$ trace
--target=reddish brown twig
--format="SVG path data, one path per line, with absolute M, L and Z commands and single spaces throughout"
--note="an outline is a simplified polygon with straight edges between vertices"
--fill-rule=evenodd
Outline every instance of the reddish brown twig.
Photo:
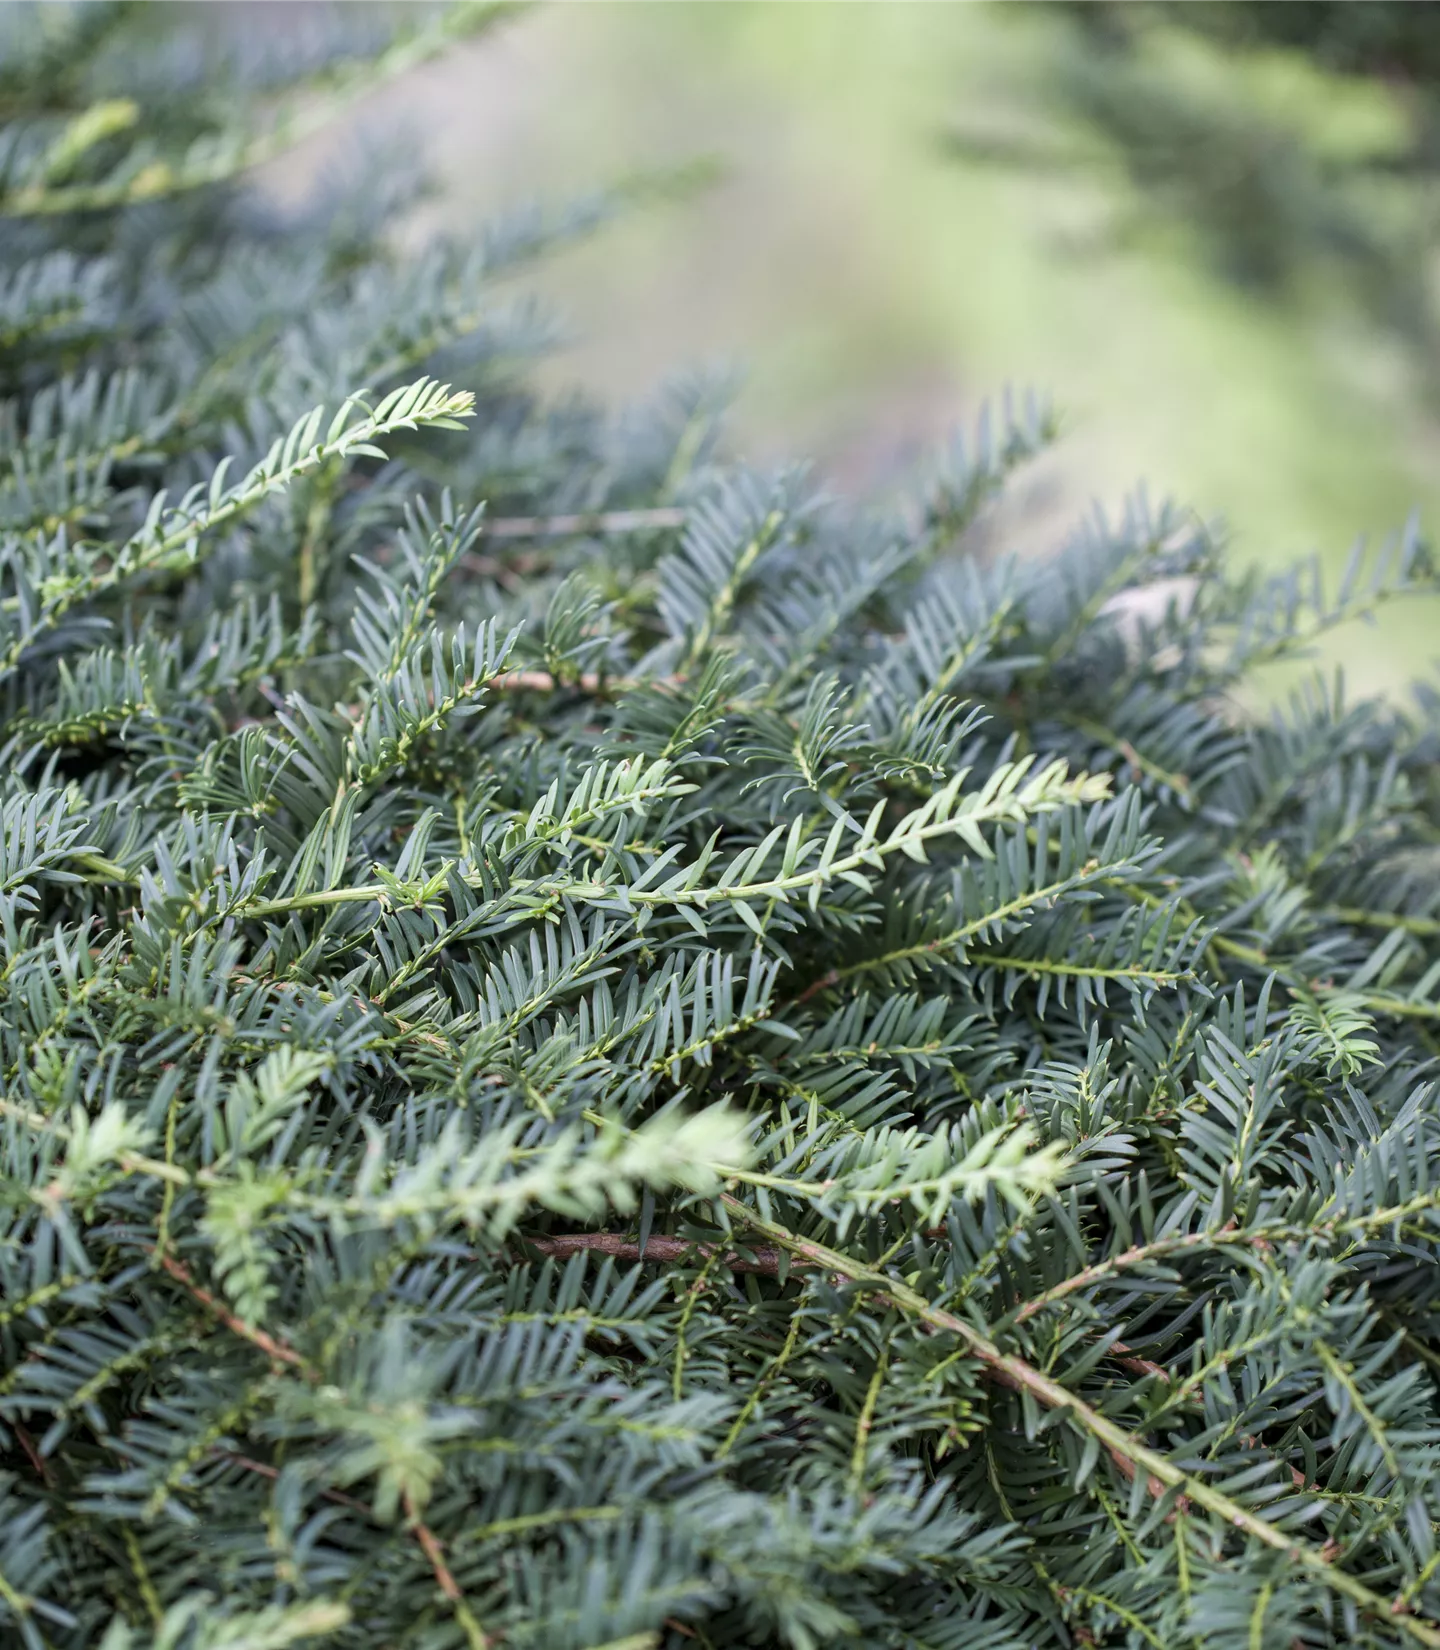
M 592 1252 L 623 1260 L 661 1264 L 711 1259 L 717 1255 L 716 1247 L 699 1241 L 651 1235 L 642 1251 L 638 1242 L 618 1234 L 601 1232 L 564 1234 L 524 1239 L 530 1248 L 547 1255 L 562 1257 L 578 1252 Z M 728 1251 L 718 1256 L 720 1264 L 735 1272 L 774 1276 L 779 1272 L 783 1251 L 767 1246 L 758 1246 L 742 1251 Z M 1138 1375 L 1158 1377 L 1169 1382 L 1169 1373 L 1160 1365 L 1135 1354 L 1125 1343 L 1115 1342 L 1107 1351 L 1112 1361 Z M 805 1270 L 806 1262 L 798 1259 L 792 1263 L 797 1270 Z
M 531 1248 L 557 1257 L 579 1252 L 600 1253 L 619 1259 L 659 1264 L 711 1259 L 718 1254 L 714 1246 L 677 1238 L 650 1236 L 642 1253 L 639 1243 L 612 1233 L 578 1233 L 526 1240 Z M 773 1276 L 779 1273 L 783 1252 L 767 1246 L 741 1252 L 731 1251 L 718 1255 L 719 1262 L 733 1271 Z M 1107 1354 L 1122 1367 L 1143 1376 L 1156 1376 L 1168 1382 L 1170 1378 L 1164 1367 L 1136 1355 L 1123 1343 L 1114 1343 Z M 1111 1447 L 1107 1452 L 1126 1480 L 1134 1478 L 1135 1467 L 1123 1453 Z M 997 1384 L 1021 1391 L 1020 1383 L 1010 1378 L 1004 1370 L 988 1366 L 983 1373 Z M 1153 1477 L 1149 1483 L 1151 1493 L 1159 1499 L 1165 1487 Z M 808 1262 L 796 1255 L 791 1262 L 798 1271 L 804 1269 Z M 1183 1494 L 1175 1503 L 1181 1512 L 1189 1506 Z
M 410 1495 L 407 1491 L 404 1497 L 404 1506 L 408 1523 L 432 1568 L 441 1591 L 452 1604 L 463 1604 L 463 1595 L 446 1563 L 440 1541 L 420 1517 Z
M 592 672 L 584 672 L 573 678 L 558 678 L 548 671 L 536 669 L 523 669 L 504 673 L 488 683 L 489 690 L 504 692 L 548 692 L 567 689 L 593 694 L 626 692 L 639 687 L 662 687 L 671 688 L 683 685 L 683 678 L 674 676 L 645 679 L 605 676 Z
M 273 1482 L 279 1479 L 279 1471 L 273 1466 L 233 1452 L 217 1449 L 212 1452 L 217 1458 L 226 1460 L 248 1472 L 264 1477 Z M 321 1496 L 334 1504 L 342 1506 L 374 1522 L 375 1518 L 374 1510 L 368 1504 L 343 1492 L 323 1486 L 320 1491 Z
M 838 970 L 833 969 L 814 980 L 795 997 L 794 1001 L 796 1005 L 802 1004 L 821 992 L 839 983 L 841 976 Z
M 485 521 L 482 528 L 483 536 L 500 539 L 522 539 L 565 536 L 594 533 L 599 534 L 680 527 L 686 524 L 687 512 L 677 506 L 652 508 L 538 516 L 498 517 Z
M 602 686 L 616 688 L 629 684 L 613 679 L 603 679 L 595 673 L 584 673 L 569 681 L 559 680 L 549 672 L 541 670 L 516 670 L 496 677 L 488 685 L 492 691 L 513 691 L 551 692 L 558 688 L 569 687 L 592 693 L 599 691 Z
M 443 1595 L 456 1611 L 472 1643 L 486 1644 L 485 1636 L 468 1608 L 463 1593 L 446 1563 L 442 1542 L 419 1516 L 408 1494 L 405 1500 L 407 1524 L 430 1565 Z M 218 1450 L 212 1453 L 248 1471 L 272 1481 L 278 1480 L 279 1472 L 274 1466 L 231 1452 Z M 326 1499 L 374 1522 L 375 1511 L 365 1503 L 338 1490 L 323 1488 L 320 1493 Z
M 194 1300 L 216 1316 L 225 1327 L 263 1352 L 274 1361 L 300 1369 L 311 1379 L 315 1378 L 300 1354 L 262 1329 L 247 1324 L 228 1310 L 212 1293 L 195 1283 L 187 1266 L 170 1256 L 159 1256 L 159 1264 L 165 1272 L 184 1287 Z
M 1156 1377 L 1168 1383 L 1171 1378 L 1169 1373 L 1163 1366 L 1136 1354 L 1125 1343 L 1117 1341 L 1111 1344 L 1107 1354 L 1117 1365 L 1143 1377 L 1150 1376 Z
M 1126 1344 L 1117 1341 L 1111 1344 L 1107 1354 L 1119 1365 L 1139 1375 L 1155 1377 L 1168 1386 L 1173 1380 L 1172 1374 L 1161 1365 L 1134 1354 Z M 1286 1466 L 1294 1488 L 1304 1489 L 1307 1482 L 1303 1473 L 1287 1462 Z M 1247 1448 L 1263 1448 L 1259 1439 L 1252 1436 L 1244 1436 L 1241 1441 Z
M 441 1542 L 419 1515 L 408 1492 L 403 1496 L 408 1527 L 414 1535 L 430 1565 L 438 1586 L 451 1607 L 465 1635 L 471 1650 L 487 1650 L 491 1642 L 469 1608 L 462 1590 L 448 1567 Z
M 643 1251 L 637 1242 L 615 1234 L 602 1232 L 569 1234 L 523 1240 L 532 1248 L 544 1254 L 560 1257 L 583 1251 L 599 1253 L 618 1259 L 658 1263 L 682 1263 L 688 1260 L 709 1260 L 716 1255 L 716 1247 L 701 1242 L 665 1236 L 649 1236 Z M 757 1247 L 743 1252 L 727 1251 L 719 1256 L 719 1263 L 732 1271 L 774 1276 L 778 1273 L 782 1257 L 781 1251 L 767 1247 Z
M 716 1258 L 716 1246 L 666 1237 L 649 1237 L 642 1253 L 638 1243 L 611 1233 L 578 1233 L 539 1239 L 527 1239 L 529 1246 L 543 1253 L 559 1256 L 582 1251 L 602 1253 L 617 1258 L 656 1263 Z M 751 1250 L 745 1255 L 732 1251 L 718 1255 L 720 1263 L 735 1271 L 777 1275 L 781 1260 L 781 1250 L 767 1247 Z M 1018 1391 L 1024 1390 L 1023 1383 L 1012 1375 L 1002 1362 L 984 1368 L 984 1374 L 996 1384 Z M 1107 1453 L 1127 1481 L 1135 1476 L 1135 1465 L 1118 1449 L 1107 1446 Z M 1165 1374 L 1161 1367 L 1133 1357 L 1132 1363 L 1145 1365 L 1145 1372 Z M 1164 1485 L 1152 1478 L 1148 1486 L 1157 1499 L 1165 1493 Z M 804 1255 L 795 1255 L 792 1262 L 798 1270 L 809 1264 Z M 1176 1504 L 1183 1509 L 1187 1498 L 1179 1497 Z M 1123 1348 L 1122 1363 L 1129 1354 L 1129 1348 Z
M 54 1489 L 54 1480 L 47 1461 L 43 1457 L 27 1429 L 17 1422 L 12 1422 L 11 1427 L 33 1470 L 47 1489 Z

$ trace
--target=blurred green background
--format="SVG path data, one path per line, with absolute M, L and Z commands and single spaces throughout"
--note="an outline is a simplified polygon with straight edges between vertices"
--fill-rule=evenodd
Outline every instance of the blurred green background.
M 461 231 L 498 208 L 536 197 L 558 199 L 690 157 L 714 157 L 722 171 L 711 185 L 629 214 L 533 277 L 566 317 L 574 341 L 543 369 L 548 385 L 581 384 L 612 400 L 640 394 L 687 363 L 733 362 L 743 370 L 735 441 L 754 458 L 811 457 L 842 491 L 885 490 L 933 443 L 1006 385 L 1045 389 L 1061 411 L 1067 439 L 1024 485 L 1004 529 L 1011 544 L 1042 552 L 1093 499 L 1116 505 L 1137 482 L 1227 523 L 1233 557 L 1273 568 L 1314 549 L 1338 569 L 1357 534 L 1384 537 L 1415 508 L 1432 529 L 1440 502 L 1437 358 L 1424 319 L 1433 294 L 1427 125 L 1405 61 L 1357 75 L 1351 60 L 1223 27 L 1222 5 L 1198 21 L 1163 7 L 1121 16 L 1118 47 L 1101 8 L 1008 4 L 819 3 L 591 4 L 541 6 L 367 104 L 365 124 L 400 123 L 435 164 L 441 192 L 416 211 L 408 234 Z M 1329 654 L 1357 689 L 1394 688 L 1440 657 L 1436 607 L 1416 597 L 1394 605 L 1374 628 L 1344 634 Z M 307 164 L 339 157 L 358 140 L 351 126 L 312 144 Z M 1418 6 L 1422 56 L 1430 27 L 1440 58 L 1440 13 Z M 306 170 L 287 164 L 271 181 L 298 192 Z

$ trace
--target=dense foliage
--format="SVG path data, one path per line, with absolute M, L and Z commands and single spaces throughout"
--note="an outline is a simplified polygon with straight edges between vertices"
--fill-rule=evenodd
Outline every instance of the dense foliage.
M 379 240 L 386 198 L 369 175 L 279 222 L 229 181 L 290 129 L 287 98 L 339 98 L 489 15 L 341 14 L 299 49 L 213 62 L 174 16 L 156 45 L 149 10 L 6 10 L 0 190 L 0 638 L 6 775 L 0 812 L 0 1639 L 24 1647 L 622 1647 L 1440 1646 L 1440 1091 L 1440 748 L 1433 695 L 1409 713 L 1317 685 L 1268 720 L 1241 714 L 1247 677 L 1383 600 L 1436 588 L 1429 552 L 1412 533 L 1325 593 L 1316 570 L 1237 582 L 1210 532 L 1167 509 L 1093 518 L 1057 558 L 966 558 L 965 530 L 1051 432 L 1041 411 L 1007 414 L 947 454 L 904 519 L 857 517 L 786 476 L 722 466 L 703 387 L 616 423 L 527 396 L 515 371 L 545 328 L 495 283 L 548 233 L 538 221 L 403 265 Z

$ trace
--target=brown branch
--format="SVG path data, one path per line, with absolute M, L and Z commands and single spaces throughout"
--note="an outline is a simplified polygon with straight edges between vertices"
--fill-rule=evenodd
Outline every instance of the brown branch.
M 675 687 L 683 685 L 683 678 L 676 676 L 647 679 L 605 676 L 592 672 L 585 672 L 573 678 L 558 678 L 548 671 L 536 669 L 523 669 L 505 673 L 492 679 L 487 685 L 489 691 L 514 691 L 549 692 L 568 689 L 594 694 L 626 692 L 638 687 Z
M 661 1264 L 718 1258 L 720 1264 L 735 1272 L 777 1276 L 785 1253 L 790 1252 L 801 1269 L 812 1262 L 797 1249 L 758 1246 L 748 1250 L 718 1252 L 714 1245 L 666 1236 L 651 1236 L 644 1247 L 615 1233 L 568 1233 L 524 1240 L 532 1250 L 558 1258 L 579 1252 L 598 1253 L 622 1260 Z M 275 1360 L 299 1368 L 312 1380 L 317 1378 L 299 1354 L 261 1329 L 245 1324 L 206 1290 L 196 1284 L 184 1264 L 167 1256 L 160 1258 L 160 1266 L 227 1327 Z M 1088 1268 L 1025 1305 L 1016 1316 L 1017 1323 L 1078 1288 L 1123 1267 L 1224 1236 L 1224 1229 L 1217 1233 L 1199 1233 L 1135 1248 Z M 1173 1377 L 1162 1366 L 1137 1355 L 1126 1344 L 1116 1341 L 1107 1353 L 1119 1366 L 1143 1377 L 1157 1377 L 1168 1384 Z M 1015 1390 L 1027 1390 L 1003 1365 L 1011 1361 L 999 1354 L 1000 1363 L 981 1363 L 989 1380 Z M 416 1534 L 433 1566 L 440 1551 L 438 1541 L 423 1523 L 415 1524 Z M 1134 1462 L 1108 1443 L 1107 1452 L 1127 1480 L 1135 1476 Z M 1151 1474 L 1148 1487 L 1158 1499 L 1166 1487 Z M 1304 1487 L 1304 1475 L 1288 1466 L 1295 1487 Z
M 1169 1373 L 1163 1366 L 1134 1353 L 1132 1349 L 1123 1342 L 1116 1341 L 1109 1346 L 1107 1354 L 1118 1365 L 1142 1377 L 1156 1377 L 1167 1383 L 1172 1379 Z
M 1017 1323 L 1078 1288 L 1125 1266 L 1138 1264 L 1145 1260 L 1155 1258 L 1157 1251 L 1172 1252 L 1177 1248 L 1192 1247 L 1203 1234 L 1192 1234 L 1185 1239 L 1163 1240 L 1156 1244 L 1135 1247 L 1106 1262 L 1098 1263 L 1026 1304 L 1015 1317 Z M 1161 1365 L 1137 1355 L 1124 1342 L 1115 1341 L 1109 1347 L 1109 1356 L 1122 1367 L 1140 1376 L 1156 1377 L 1168 1386 L 1173 1380 L 1171 1373 Z M 1307 1482 L 1303 1473 L 1288 1463 L 1284 1463 L 1295 1489 L 1304 1489 Z M 1241 1440 L 1248 1448 L 1262 1447 L 1255 1437 L 1245 1437 Z
M 638 1242 L 614 1233 L 601 1232 L 552 1235 L 544 1238 L 523 1238 L 528 1247 L 548 1256 L 562 1257 L 579 1252 L 589 1252 L 641 1263 L 666 1264 L 716 1258 L 716 1247 L 699 1241 L 652 1235 L 648 1238 L 643 1253 Z M 783 1251 L 769 1246 L 758 1246 L 742 1251 L 728 1251 L 718 1255 L 719 1263 L 734 1272 L 778 1276 Z M 1114 1342 L 1107 1353 L 1113 1362 L 1140 1376 L 1156 1376 L 1168 1382 L 1172 1378 L 1163 1366 L 1139 1356 L 1123 1342 Z M 807 1263 L 798 1261 L 795 1269 L 804 1270 Z
M 223 1459 L 247 1471 L 272 1481 L 278 1481 L 280 1474 L 274 1466 L 230 1451 L 215 1449 L 212 1453 L 216 1458 Z M 375 1514 L 372 1507 L 357 1498 L 329 1487 L 322 1487 L 319 1492 L 324 1499 L 348 1509 L 374 1522 Z
M 543 1254 L 561 1257 L 584 1251 L 599 1253 L 618 1259 L 652 1263 L 681 1263 L 691 1260 L 707 1260 L 716 1256 L 715 1245 L 665 1236 L 650 1236 L 642 1252 L 639 1243 L 613 1233 L 563 1234 L 544 1238 L 524 1238 L 527 1246 Z M 719 1255 L 719 1263 L 733 1271 L 772 1276 L 777 1275 L 783 1256 L 779 1249 L 758 1247 L 742 1253 L 729 1250 Z
M 468 1606 L 463 1592 L 446 1563 L 442 1543 L 419 1515 L 408 1490 L 403 1498 L 408 1527 L 415 1536 L 431 1568 L 441 1592 L 451 1607 L 465 1635 L 471 1650 L 488 1650 L 490 1641 Z
M 638 1243 L 614 1233 L 563 1234 L 542 1239 L 524 1239 L 530 1248 L 558 1258 L 578 1252 L 600 1253 L 617 1259 L 656 1264 L 681 1263 L 718 1257 L 715 1245 L 663 1236 L 650 1236 L 642 1253 Z M 782 1250 L 762 1245 L 742 1253 L 733 1250 L 718 1255 L 719 1263 L 735 1272 L 777 1276 L 781 1266 Z M 1109 1347 L 1107 1355 L 1121 1367 L 1141 1376 L 1156 1376 L 1168 1383 L 1171 1377 L 1163 1367 L 1134 1354 L 1128 1346 L 1118 1342 Z M 1123 1455 L 1111 1450 L 1112 1461 L 1128 1480 L 1134 1476 L 1133 1464 Z M 1159 1480 L 1151 1479 L 1150 1490 L 1157 1498 L 1165 1491 Z M 1182 1495 L 1177 1502 L 1182 1511 L 1189 1504 Z M 796 1259 L 796 1269 L 803 1270 L 807 1264 L 803 1259 Z M 985 1370 L 987 1377 L 998 1380 L 993 1371 Z
M 797 1006 L 804 1003 L 819 993 L 839 983 L 841 976 L 837 969 L 833 969 L 814 980 L 795 997 L 794 1002 Z
M 650 1236 L 642 1253 L 639 1243 L 611 1232 L 559 1234 L 543 1239 L 523 1239 L 530 1248 L 546 1255 L 562 1257 L 579 1252 L 597 1253 L 623 1260 L 659 1264 L 709 1259 L 718 1253 L 713 1245 L 665 1236 Z M 719 1262 L 733 1271 L 773 1276 L 779 1272 L 781 1251 L 768 1246 L 759 1246 L 744 1253 L 729 1251 L 719 1255 Z M 1137 1354 L 1126 1343 L 1115 1341 L 1105 1355 L 1118 1366 L 1142 1378 L 1154 1377 L 1168 1386 L 1174 1378 L 1164 1366 Z M 1112 1447 L 1106 1449 L 1121 1475 L 1131 1482 L 1135 1475 L 1134 1465 L 1125 1455 Z M 1306 1488 L 1305 1475 L 1289 1463 L 1284 1463 L 1296 1490 Z M 1147 1486 L 1156 1499 L 1165 1493 L 1165 1486 L 1152 1475 Z M 999 1384 L 1018 1389 L 1015 1384 L 987 1368 L 986 1375 Z M 1188 1496 L 1177 1497 L 1176 1510 L 1189 1510 Z M 1258 1439 L 1246 1438 L 1242 1441 L 1249 1447 L 1260 1447 Z M 797 1269 L 804 1270 L 808 1262 L 797 1258 Z M 1031 1304 L 1036 1311 L 1045 1300 Z
M 677 507 L 653 508 L 541 516 L 499 517 L 485 521 L 481 529 L 484 536 L 502 539 L 523 539 L 591 534 L 621 533 L 649 529 L 683 527 L 688 517 L 687 511 Z
M 404 1506 L 408 1522 L 434 1572 L 438 1584 L 443 1594 L 452 1605 L 463 1602 L 463 1595 L 445 1561 L 441 1543 L 420 1517 L 408 1490 L 404 1496 Z
M 551 692 L 558 688 L 571 687 L 592 693 L 599 691 L 603 684 L 612 688 L 630 685 L 620 680 L 607 680 L 594 673 L 584 673 L 570 681 L 559 680 L 549 672 L 540 670 L 516 670 L 496 677 L 487 685 L 491 691 L 518 691 Z
M 1139 1375 L 1155 1377 L 1167 1386 L 1175 1379 L 1164 1366 L 1134 1354 L 1131 1348 L 1122 1342 L 1116 1341 L 1108 1348 L 1108 1355 L 1121 1366 Z M 1290 1463 L 1280 1463 L 1286 1466 L 1294 1489 L 1305 1489 L 1307 1482 L 1305 1475 Z M 1265 1447 L 1259 1439 L 1253 1436 L 1243 1436 L 1241 1441 L 1246 1447 L 1258 1449 Z
M 262 1329 L 249 1325 L 232 1313 L 212 1293 L 195 1283 L 189 1269 L 181 1262 L 168 1255 L 156 1257 L 162 1269 L 185 1288 L 192 1298 L 218 1318 L 225 1327 L 263 1352 L 274 1361 L 300 1369 L 311 1381 L 317 1377 L 300 1354 Z

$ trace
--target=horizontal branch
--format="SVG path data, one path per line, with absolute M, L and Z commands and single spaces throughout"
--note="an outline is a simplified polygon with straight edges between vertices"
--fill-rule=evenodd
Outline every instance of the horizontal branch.
M 573 679 L 558 678 L 548 671 L 532 669 L 507 672 L 493 679 L 488 685 L 492 691 L 549 693 L 561 689 L 574 689 L 593 694 L 604 690 L 621 691 L 633 685 L 628 679 L 606 678 L 592 672 L 582 673 Z
M 590 1252 L 621 1260 L 667 1264 L 718 1259 L 718 1263 L 732 1271 L 777 1276 L 782 1258 L 781 1250 L 768 1247 L 758 1247 L 744 1251 L 719 1251 L 714 1245 L 666 1236 L 650 1236 L 643 1247 L 637 1242 L 617 1234 L 600 1232 L 564 1234 L 540 1238 L 524 1238 L 527 1247 L 545 1255 L 563 1257 L 582 1252 Z
M 556 1234 L 545 1238 L 524 1238 L 527 1247 L 548 1256 L 563 1257 L 578 1253 L 594 1253 L 637 1263 L 666 1264 L 705 1261 L 718 1257 L 718 1263 L 734 1272 L 774 1276 L 779 1274 L 782 1250 L 762 1245 L 744 1251 L 722 1250 L 710 1243 L 651 1235 L 644 1245 L 611 1232 Z M 1114 1341 L 1105 1349 L 1108 1360 L 1140 1378 L 1155 1378 L 1168 1386 L 1174 1378 L 1164 1366 L 1140 1355 L 1124 1342 Z M 1305 1476 L 1292 1466 L 1287 1468 L 1295 1488 L 1305 1488 Z M 797 1257 L 794 1263 L 795 1270 L 807 1270 L 808 1262 Z
M 651 678 L 605 676 L 594 672 L 584 672 L 572 677 L 557 677 L 550 672 L 538 669 L 523 669 L 504 673 L 486 684 L 493 691 L 528 691 L 545 693 L 560 690 L 577 690 L 589 693 L 620 693 L 643 687 L 677 688 L 684 685 L 685 679 L 675 675 Z
M 1143 982 L 1155 985 L 1175 985 L 1195 979 L 1194 970 L 1170 971 L 1147 968 L 1143 966 L 1095 966 L 976 952 L 967 955 L 966 961 L 970 964 L 1025 973 L 1070 978 L 1086 978 L 1095 980 Z
M 482 527 L 482 536 L 498 539 L 525 539 L 593 534 L 617 534 L 634 531 L 683 527 L 688 519 L 688 511 L 677 507 L 653 508 L 539 516 L 498 517 L 485 521 Z
M 281 1475 L 278 1468 L 250 1457 L 217 1447 L 211 1450 L 211 1455 L 218 1460 L 223 1460 L 245 1471 L 273 1482 L 278 1481 Z M 328 1486 L 322 1486 L 318 1493 L 325 1499 L 371 1521 L 376 1521 L 376 1514 L 371 1506 L 357 1498 Z

